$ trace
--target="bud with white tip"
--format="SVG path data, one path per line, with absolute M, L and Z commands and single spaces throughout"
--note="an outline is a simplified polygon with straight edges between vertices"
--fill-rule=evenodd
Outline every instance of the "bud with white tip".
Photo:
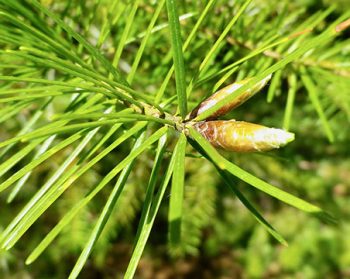
M 216 121 L 199 122 L 193 125 L 193 127 L 214 146 L 230 151 L 239 152 L 246 152 L 267 151 L 281 147 L 294 140 L 294 134 L 281 129 L 271 128 L 260 125 L 247 122 L 231 120 L 220 120 Z

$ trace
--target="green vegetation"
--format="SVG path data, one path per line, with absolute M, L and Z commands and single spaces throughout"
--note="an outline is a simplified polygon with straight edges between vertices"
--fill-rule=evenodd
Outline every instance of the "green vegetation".
M 0 0 L 0 205 L 2 210 L 0 224 L 0 278 L 7 278 L 121 278 L 189 277 L 212 278 L 344 278 L 350 275 L 349 207 L 350 195 L 349 123 L 350 119 L 350 9 L 343 9 L 347 2 L 312 1 L 218 0 L 201 1 L 47 0 Z M 271 75 L 271 81 L 255 96 L 220 119 L 235 119 L 288 130 L 295 134 L 295 141 L 280 149 L 262 153 L 234 153 L 215 149 L 191 124 L 205 120 L 227 104 L 247 97 L 247 90 L 251 90 Z M 205 99 L 224 86 L 245 79 L 242 86 L 189 120 L 189 114 Z

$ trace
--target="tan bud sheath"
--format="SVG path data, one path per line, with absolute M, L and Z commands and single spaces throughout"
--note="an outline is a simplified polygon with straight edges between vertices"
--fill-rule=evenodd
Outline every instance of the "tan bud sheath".
M 199 122 L 193 125 L 196 130 L 209 141 L 212 145 L 229 151 L 240 152 L 247 152 L 266 151 L 281 147 L 294 140 L 294 134 L 281 129 L 271 128 L 247 122 L 231 120 L 222 120 L 216 121 Z
M 242 86 L 250 80 L 250 78 L 243 80 L 239 82 L 234 83 L 225 87 L 218 91 L 202 102 L 189 114 L 188 119 L 192 119 L 207 110 L 220 101 L 229 95 L 233 93 Z M 264 87 L 271 78 L 271 74 L 264 79 L 243 93 L 240 97 L 235 99 L 229 103 L 225 105 L 211 115 L 208 119 L 214 119 L 219 116 L 223 115 L 242 104 L 259 91 Z

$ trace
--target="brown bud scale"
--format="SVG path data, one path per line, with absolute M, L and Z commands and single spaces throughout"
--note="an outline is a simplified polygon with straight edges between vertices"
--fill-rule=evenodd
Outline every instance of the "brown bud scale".
M 229 85 L 216 92 L 205 100 L 203 101 L 189 114 L 188 119 L 193 119 L 198 115 L 209 109 L 217 103 L 232 94 L 245 84 L 251 79 L 249 78 Z M 244 92 L 238 97 L 233 100 L 220 108 L 211 115 L 206 119 L 214 119 L 218 117 L 227 113 L 242 104 L 250 98 L 265 86 L 272 76 L 270 75 L 249 89 Z

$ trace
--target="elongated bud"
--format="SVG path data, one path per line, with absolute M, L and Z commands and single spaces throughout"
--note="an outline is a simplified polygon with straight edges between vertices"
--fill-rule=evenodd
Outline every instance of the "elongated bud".
M 281 129 L 271 128 L 247 122 L 231 120 L 221 121 L 222 120 L 215 121 L 199 122 L 193 125 L 196 130 L 210 142 L 213 146 L 222 148 L 229 151 L 240 152 L 245 152 L 266 151 L 281 147 L 294 140 L 294 134 Z
M 225 87 L 218 91 L 202 102 L 189 114 L 188 119 L 192 119 L 207 110 L 220 101 L 229 95 L 233 93 L 242 86 L 252 79 L 250 78 L 243 80 L 239 82 L 234 83 Z M 246 91 L 239 97 L 235 99 L 229 103 L 225 105 L 211 115 L 208 119 L 214 119 L 219 116 L 223 115 L 242 104 L 254 95 L 264 87 L 271 78 L 271 74 L 264 79 L 250 88 Z

